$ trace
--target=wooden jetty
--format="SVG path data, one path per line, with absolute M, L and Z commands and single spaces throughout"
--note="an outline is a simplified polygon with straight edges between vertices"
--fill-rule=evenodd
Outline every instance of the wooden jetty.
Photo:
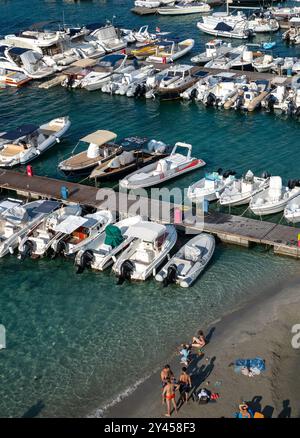
M 275 254 L 290 256 L 296 258 L 300 258 L 300 248 L 298 248 L 298 234 L 300 234 L 300 228 L 234 215 L 216 212 L 205 214 L 203 226 L 185 222 L 175 225 L 187 233 L 195 233 L 203 231 L 213 234 L 218 237 L 221 241 L 247 247 L 253 244 L 258 244 L 273 248 Z M 62 200 L 61 187 L 66 186 L 69 193 L 68 202 L 81 204 L 99 208 L 109 208 L 113 213 L 117 213 L 123 216 L 130 214 L 130 210 L 136 202 L 136 198 L 121 192 L 117 193 L 115 199 L 111 199 L 111 193 L 104 188 L 99 189 L 91 186 L 40 176 L 34 176 L 30 177 L 26 174 L 9 170 L 3 170 L 0 174 L 0 189 L 11 191 L 29 198 L 37 198 Z M 168 219 L 159 212 L 165 212 L 169 217 L 169 211 L 174 218 L 174 212 L 176 208 L 181 209 L 182 206 L 142 197 L 139 203 L 140 214 L 147 210 L 149 219 L 165 223 Z

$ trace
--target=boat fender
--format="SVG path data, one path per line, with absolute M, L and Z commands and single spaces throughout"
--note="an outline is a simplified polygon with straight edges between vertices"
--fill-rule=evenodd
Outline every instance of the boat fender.
M 86 268 L 90 268 L 92 263 L 94 260 L 94 255 L 92 251 L 91 250 L 87 250 L 83 252 L 78 262 L 77 267 L 76 273 L 80 274 L 83 273 L 84 269 Z
M 33 242 L 29 240 L 28 240 L 24 242 L 23 246 L 23 250 L 19 252 L 18 259 L 23 260 L 27 257 L 31 257 L 31 256 L 33 252 Z
M 177 274 L 177 267 L 175 264 L 171 264 L 168 268 L 166 276 L 163 281 L 163 286 L 165 287 L 169 285 L 167 284 L 172 284 L 176 282 Z
M 128 260 L 125 260 L 122 264 L 120 268 L 120 273 L 117 284 L 120 285 L 126 280 L 130 280 L 134 269 L 134 265 L 132 261 Z

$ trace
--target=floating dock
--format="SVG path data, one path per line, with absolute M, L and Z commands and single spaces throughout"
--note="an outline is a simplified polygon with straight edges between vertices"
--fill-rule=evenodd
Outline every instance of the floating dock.
M 273 248 L 275 254 L 288 256 L 300 259 L 300 249 L 298 245 L 298 234 L 300 234 L 300 228 L 234 215 L 214 211 L 205 215 L 204 220 L 204 227 L 191 224 L 187 225 L 183 223 L 177 225 L 178 229 L 192 233 L 204 231 L 213 234 L 223 242 L 248 247 L 253 244 L 258 244 Z M 116 193 L 116 199 L 110 199 L 105 187 L 100 189 L 91 186 L 40 176 L 34 176 L 30 177 L 23 173 L 7 170 L 3 170 L 0 174 L 0 189 L 12 191 L 29 198 L 55 199 L 63 201 L 61 191 L 62 186 L 67 187 L 69 193 L 68 202 L 81 204 L 99 208 L 108 208 L 113 212 L 125 217 L 137 199 L 128 197 L 126 193 Z M 158 212 L 165 211 L 174 216 L 174 210 L 180 206 L 168 203 L 164 206 L 165 202 L 143 198 L 139 205 L 141 211 L 148 211 L 149 219 L 165 223 L 165 218 Z

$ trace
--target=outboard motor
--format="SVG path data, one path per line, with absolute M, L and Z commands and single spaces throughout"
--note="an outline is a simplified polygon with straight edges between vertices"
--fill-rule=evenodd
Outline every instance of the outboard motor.
M 293 102 L 291 101 L 289 101 L 287 107 L 287 115 L 291 116 L 292 115 L 293 115 L 295 111 L 295 107 Z
M 136 97 L 140 96 L 141 86 L 142 85 L 138 84 L 135 89 L 134 93 L 134 97 Z
M 66 245 L 64 241 L 63 240 L 59 240 L 56 247 L 56 250 L 53 250 L 53 254 L 51 255 L 51 259 L 53 259 L 58 255 L 63 255 L 65 250 L 66 250 Z
M 34 246 L 32 241 L 28 240 L 24 242 L 23 246 L 23 250 L 19 252 L 18 257 L 19 260 L 23 260 L 27 257 L 31 257 L 33 252 L 33 246 Z
M 163 286 L 165 287 L 169 285 L 167 284 L 172 284 L 176 282 L 177 274 L 177 267 L 175 264 L 171 264 L 168 268 L 166 277 L 165 277 L 163 281 Z
M 94 259 L 94 255 L 92 251 L 91 250 L 87 250 L 82 253 L 82 254 L 79 261 L 78 261 L 76 273 L 79 274 L 83 273 L 84 269 L 86 268 L 90 268 L 92 263 Z
M 192 99 L 196 99 L 198 96 L 198 91 L 195 87 L 191 92 L 190 97 Z
M 243 106 L 244 102 L 244 97 L 241 95 L 237 97 L 236 102 L 235 109 L 239 109 Z
M 221 175 L 222 175 L 223 169 L 222 168 L 218 168 L 217 171 L 218 174 Z
M 294 179 L 288 181 L 288 188 L 292 190 L 294 187 L 295 189 L 296 183 L 297 185 L 297 180 L 292 180 Z
M 207 96 L 207 98 L 205 104 L 207 106 L 211 106 L 215 105 L 216 101 L 215 95 L 213 93 L 209 93 Z
M 226 178 L 230 175 L 230 170 L 228 170 L 223 173 L 223 177 Z
M 272 175 L 268 172 L 266 171 L 262 173 L 261 177 L 265 179 L 272 177 L 270 176 Z
M 274 111 L 274 105 L 276 101 L 276 97 L 271 95 L 271 97 L 270 95 L 267 101 L 267 109 L 270 111 Z
M 130 280 L 131 278 L 131 276 L 134 270 L 134 266 L 133 262 L 129 260 L 125 260 L 122 264 L 120 268 L 120 275 L 119 275 L 117 284 L 119 285 L 123 284 L 125 280 Z

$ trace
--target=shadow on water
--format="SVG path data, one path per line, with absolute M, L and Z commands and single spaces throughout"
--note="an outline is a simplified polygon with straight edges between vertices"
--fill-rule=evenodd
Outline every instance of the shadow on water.
M 41 411 L 45 408 L 45 405 L 43 401 L 41 400 L 39 400 L 36 404 L 31 407 L 23 414 L 22 418 L 33 418 L 38 416 Z

